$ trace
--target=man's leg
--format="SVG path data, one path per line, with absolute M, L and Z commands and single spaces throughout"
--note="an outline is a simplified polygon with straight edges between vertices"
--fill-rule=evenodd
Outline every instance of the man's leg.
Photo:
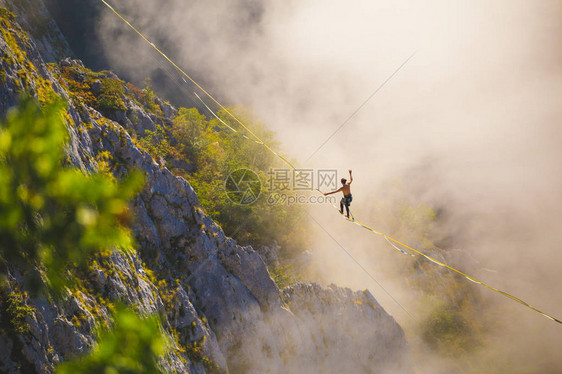
M 343 205 L 343 200 L 341 200 L 340 203 L 340 213 L 343 214 L 343 207 L 344 203 Z
M 345 205 L 347 214 L 347 218 L 349 218 L 350 214 L 349 208 L 349 204 L 348 203 Z

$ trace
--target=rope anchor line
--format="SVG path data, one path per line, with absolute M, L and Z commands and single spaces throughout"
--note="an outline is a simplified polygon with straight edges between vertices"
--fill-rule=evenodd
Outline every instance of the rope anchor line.
M 256 142 L 261 144 L 268 150 L 286 164 L 289 168 L 298 173 L 299 172 L 291 163 L 265 143 L 240 120 L 225 107 L 201 86 L 155 45 L 148 39 L 105 0 L 99 0 L 135 32 L 166 60 L 182 75 L 186 78 L 199 89 L 254 138 Z M 562 321 L 532 306 L 526 302 L 504 291 L 498 289 L 466 274 L 415 249 L 356 220 L 353 222 L 365 229 L 384 238 L 395 249 L 404 254 L 412 256 L 412 254 L 398 248 L 398 246 L 408 249 L 434 263 L 458 274 L 470 281 L 481 285 L 522 305 L 561 325 Z M 199 96 L 196 94 L 206 107 L 212 112 Z M 339 208 L 330 202 L 333 207 L 339 211 Z M 238 132 L 225 124 L 221 119 L 221 122 L 236 132 Z M 321 190 L 316 189 L 316 191 L 322 194 Z M 189 82 L 183 80 L 186 84 Z

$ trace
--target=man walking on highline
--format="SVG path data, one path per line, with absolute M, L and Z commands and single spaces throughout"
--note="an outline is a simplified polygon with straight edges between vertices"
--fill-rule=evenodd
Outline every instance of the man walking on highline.
M 350 188 L 350 184 L 353 182 L 352 170 L 349 170 L 350 178 L 349 182 L 344 178 L 341 179 L 342 187 L 337 190 L 330 192 L 324 193 L 324 196 L 336 193 L 341 191 L 344 195 L 340 203 L 340 213 L 343 214 L 343 208 L 345 204 L 347 216 L 346 214 L 346 218 L 349 218 L 350 214 L 349 206 L 352 201 L 352 196 Z

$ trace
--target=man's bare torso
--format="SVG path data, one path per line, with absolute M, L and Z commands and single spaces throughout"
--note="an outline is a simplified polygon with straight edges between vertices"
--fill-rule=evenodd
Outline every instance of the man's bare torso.
M 341 192 L 343 192 L 344 195 L 349 195 L 351 193 L 350 189 L 350 185 L 351 184 L 347 183 L 340 188 Z

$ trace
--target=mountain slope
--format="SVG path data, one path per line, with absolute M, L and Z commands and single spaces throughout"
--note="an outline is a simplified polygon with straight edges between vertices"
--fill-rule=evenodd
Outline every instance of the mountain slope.
M 173 337 L 172 349 L 161 362 L 163 370 L 171 372 L 212 373 L 222 370 L 234 373 L 318 373 L 343 372 L 412 373 L 412 365 L 403 331 L 368 292 L 354 292 L 334 286 L 325 289 L 313 284 L 296 284 L 281 292 L 270 276 L 263 260 L 253 248 L 239 246 L 202 210 L 196 193 L 185 179 L 174 175 L 135 144 L 132 133 L 142 137 L 144 130 L 168 125 L 177 113 L 176 109 L 156 99 L 159 116 L 135 101 L 121 80 L 111 72 L 91 73 L 79 61 L 67 59 L 48 65 L 44 62 L 56 60 L 59 52 L 68 52 L 63 39 L 50 21 L 45 24 L 54 37 L 38 39 L 24 30 L 36 29 L 30 14 L 49 15 L 40 0 L 25 2 L 2 2 L 18 13 L 18 17 L 4 9 L 0 9 L 2 65 L 0 84 L 0 112 L 3 116 L 16 102 L 20 93 L 29 92 L 41 103 L 46 103 L 55 95 L 65 98 L 69 104 L 67 115 L 69 136 L 68 163 L 86 172 L 102 171 L 120 178 L 133 169 L 139 169 L 145 174 L 146 184 L 132 205 L 135 221 L 132 228 L 138 247 L 130 253 L 108 252 L 97 255 L 85 274 L 76 274 L 78 287 L 69 293 L 65 301 L 21 296 L 20 303 L 31 310 L 25 321 L 29 326 L 28 332 L 18 333 L 8 324 L 2 326 L 0 334 L 0 370 L 7 373 L 52 372 L 57 363 L 84 353 L 95 341 L 95 325 L 110 324 L 110 303 L 123 301 L 145 315 L 156 313 L 162 317 L 162 329 Z M 17 267 L 8 265 L 8 296 L 25 289 L 24 276 Z M 104 93 L 104 83 L 121 86 L 114 106 L 98 100 Z M 79 91 L 63 78 L 65 73 L 73 74 L 73 81 L 81 84 Z M 8 315 L 7 299 L 3 297 L 0 315 Z M 87 80 L 89 73 L 97 78 L 91 82 Z

